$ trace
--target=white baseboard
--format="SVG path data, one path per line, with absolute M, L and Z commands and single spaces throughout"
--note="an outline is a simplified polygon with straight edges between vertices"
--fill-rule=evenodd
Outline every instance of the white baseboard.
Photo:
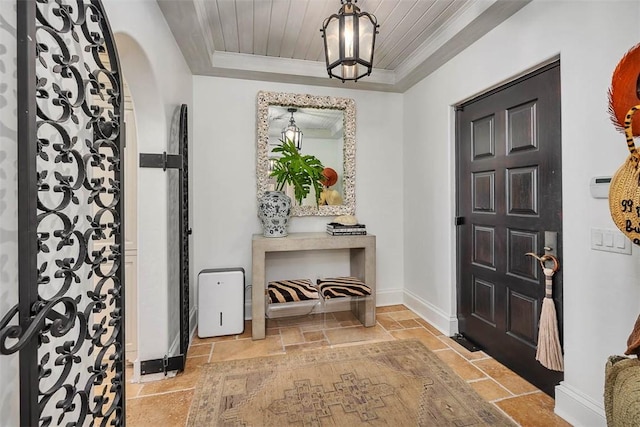
M 412 310 L 421 317 L 447 336 L 451 336 L 458 331 L 458 321 L 456 316 L 450 316 L 439 308 L 421 298 L 409 291 L 404 290 L 403 304 Z
M 164 380 L 175 377 L 177 375 L 177 371 L 168 371 L 165 376 L 163 372 L 144 375 L 139 376 L 139 381 L 136 382 L 143 383 L 152 382 Z
M 192 307 L 190 312 L 189 319 L 190 330 L 189 333 L 189 342 L 191 343 L 193 338 L 195 335 L 198 326 L 197 307 Z
M 180 331 L 178 331 L 167 353 L 167 354 L 170 358 L 171 356 L 180 354 Z
M 134 375 L 133 382 L 146 382 L 162 380 L 168 378 L 174 377 L 178 371 L 169 371 L 167 374 L 161 373 L 142 375 L 140 373 L 140 361 L 138 358 L 134 363 Z M 197 328 L 197 307 L 191 307 L 189 317 L 189 342 L 191 343 Z M 172 343 L 166 355 L 176 355 L 180 353 L 180 334 L 177 334 Z
M 384 290 L 378 290 L 376 293 L 376 306 L 387 306 L 392 305 L 403 304 L 403 288 L 396 288 L 398 289 Z
M 571 424 L 576 427 L 606 427 L 606 416 L 603 408 L 600 404 L 576 389 L 567 384 L 564 380 L 555 389 L 555 413 Z
M 133 374 L 132 378 L 126 380 L 132 383 L 137 383 L 141 382 L 141 373 L 140 364 L 141 362 L 139 358 L 136 358 L 133 362 Z
M 400 304 L 404 304 L 430 323 L 442 332 L 450 336 L 458 331 L 457 321 L 457 317 L 451 317 L 430 303 L 421 299 L 414 294 L 403 289 L 382 290 L 376 293 L 376 306 L 386 306 Z M 251 301 L 245 301 L 245 320 L 250 320 L 252 312 L 251 305 Z
M 562 381 L 555 389 L 555 413 L 576 427 L 606 427 L 606 416 L 601 403 L 596 401 Z M 451 316 L 432 304 L 409 291 L 405 290 L 403 304 L 405 305 L 446 335 L 451 336 L 458 331 L 458 324 L 457 317 Z
M 252 307 L 251 300 L 247 300 L 249 301 L 245 301 L 244 310 L 244 319 L 247 320 L 251 320 L 252 318 Z

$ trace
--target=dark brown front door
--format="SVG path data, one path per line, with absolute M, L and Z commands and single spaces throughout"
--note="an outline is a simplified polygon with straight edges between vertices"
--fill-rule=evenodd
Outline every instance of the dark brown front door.
M 544 254 L 545 232 L 557 232 L 558 243 L 554 249 L 561 261 L 562 210 L 561 186 L 560 64 L 555 63 L 462 105 L 457 113 L 457 178 L 459 227 L 458 232 L 458 315 L 460 332 L 496 359 L 547 393 L 553 395 L 554 386 L 563 378 L 562 373 L 545 369 L 535 358 L 538 335 L 538 324 L 544 292 L 544 278 L 537 260 L 524 255 L 528 252 Z M 554 276 L 554 296 L 560 331 L 562 331 L 562 271 Z

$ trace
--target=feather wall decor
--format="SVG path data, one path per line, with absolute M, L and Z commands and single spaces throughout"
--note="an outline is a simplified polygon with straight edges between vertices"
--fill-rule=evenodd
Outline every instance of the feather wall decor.
M 613 73 L 611 86 L 609 92 L 609 111 L 613 124 L 619 131 L 624 132 L 625 124 L 625 117 L 631 108 L 636 105 L 640 104 L 640 43 L 629 50 L 620 60 Z M 636 115 L 633 119 L 632 126 L 633 136 L 640 136 L 640 115 Z

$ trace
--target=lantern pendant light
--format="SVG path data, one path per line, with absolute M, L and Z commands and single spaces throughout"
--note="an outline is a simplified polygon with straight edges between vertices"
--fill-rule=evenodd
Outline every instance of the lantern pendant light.
M 301 150 L 301 147 L 303 134 L 299 127 L 296 124 L 294 120 L 293 113 L 297 111 L 297 108 L 288 108 L 287 111 L 291 113 L 290 121 L 288 126 L 283 129 L 281 136 L 282 141 L 286 141 L 287 139 L 293 142 L 298 150 Z
M 326 65 L 329 76 L 337 78 L 343 81 L 350 80 L 357 80 L 370 74 L 372 70 L 374 53 L 375 39 L 379 27 L 375 16 L 366 12 L 362 12 L 354 3 L 358 0 L 341 0 L 342 6 L 338 12 L 325 19 L 321 30 L 324 41 Z

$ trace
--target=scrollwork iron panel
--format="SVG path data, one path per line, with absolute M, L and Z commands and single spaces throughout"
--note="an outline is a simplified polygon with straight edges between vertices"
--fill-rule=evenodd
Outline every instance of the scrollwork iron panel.
M 181 296 L 181 354 L 186 355 L 188 350 L 190 333 L 189 327 L 190 303 L 189 288 L 190 284 L 189 247 L 189 243 L 191 231 L 189 223 L 189 217 L 188 164 L 188 135 L 187 104 L 182 104 L 180 109 L 179 132 L 179 138 L 180 142 L 179 153 L 182 158 L 182 166 L 180 178 L 181 217 L 180 220 L 182 242 L 181 243 L 181 263 L 180 265 L 182 277 Z
M 0 351 L 4 354 L 20 351 L 21 401 L 21 425 L 123 425 L 125 420 L 124 401 L 124 318 L 123 205 L 121 155 L 124 143 L 121 77 L 114 41 L 100 0 L 17 1 L 18 27 L 19 187 L 20 303 L 0 320 Z

